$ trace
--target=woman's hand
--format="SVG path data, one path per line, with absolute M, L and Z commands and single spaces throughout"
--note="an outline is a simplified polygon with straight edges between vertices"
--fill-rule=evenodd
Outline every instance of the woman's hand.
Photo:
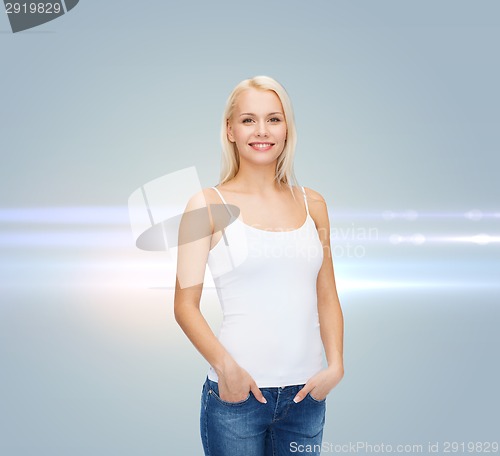
M 306 397 L 308 393 L 316 400 L 321 401 L 326 398 L 328 394 L 340 381 L 343 378 L 344 372 L 342 363 L 336 363 L 321 371 L 309 379 L 305 385 L 297 394 L 294 399 L 294 402 L 298 403 Z
M 223 401 L 230 402 L 237 402 L 245 400 L 251 391 L 259 402 L 263 403 L 267 403 L 267 401 L 258 387 L 256 383 L 247 371 L 234 362 L 231 367 L 225 370 L 223 374 L 218 374 L 218 380 L 219 396 Z

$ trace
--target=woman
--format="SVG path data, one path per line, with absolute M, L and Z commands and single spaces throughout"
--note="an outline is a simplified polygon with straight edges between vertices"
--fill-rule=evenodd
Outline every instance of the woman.
M 293 164 L 296 135 L 292 107 L 285 89 L 272 78 L 261 76 L 240 82 L 227 101 L 222 127 L 223 163 L 219 186 L 205 189 L 189 201 L 185 214 L 197 214 L 196 227 L 193 217 L 183 217 L 180 227 L 174 316 L 184 332 L 211 366 L 202 389 L 200 428 L 205 455 L 213 456 L 244 456 L 285 455 L 295 453 L 320 454 L 327 396 L 343 377 L 343 317 L 336 289 L 329 239 L 330 230 L 326 202 L 318 192 L 296 185 Z M 212 273 L 223 312 L 223 322 L 217 339 L 199 309 L 205 269 L 207 262 Z M 323 364 L 323 349 L 328 366 Z

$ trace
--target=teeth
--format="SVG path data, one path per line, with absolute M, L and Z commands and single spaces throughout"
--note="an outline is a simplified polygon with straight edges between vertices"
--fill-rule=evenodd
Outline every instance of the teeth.
M 273 144 L 269 143 L 261 143 L 257 144 L 252 144 L 253 147 L 261 148 L 265 148 L 270 146 Z

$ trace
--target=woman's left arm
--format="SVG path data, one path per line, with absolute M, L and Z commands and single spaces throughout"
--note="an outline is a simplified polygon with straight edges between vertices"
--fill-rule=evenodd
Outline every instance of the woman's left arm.
M 344 375 L 343 358 L 343 338 L 344 328 L 343 315 L 336 287 L 330 241 L 330 226 L 326 202 L 320 194 L 308 188 L 306 192 L 310 214 L 315 222 L 319 237 L 323 247 L 323 262 L 318 274 L 317 285 L 317 301 L 321 337 L 325 351 L 328 367 L 313 376 L 299 392 L 293 401 L 300 402 L 309 392 L 316 399 L 323 400 L 333 388 L 340 382 Z

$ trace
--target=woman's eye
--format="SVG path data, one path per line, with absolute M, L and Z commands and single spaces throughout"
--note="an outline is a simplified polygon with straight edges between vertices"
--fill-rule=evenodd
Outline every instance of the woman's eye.
M 248 123 L 252 122 L 252 119 L 250 118 L 246 118 L 245 120 L 244 118 L 242 122 L 244 123 Z
M 271 118 L 270 121 L 273 122 L 279 122 L 282 120 L 279 118 Z

